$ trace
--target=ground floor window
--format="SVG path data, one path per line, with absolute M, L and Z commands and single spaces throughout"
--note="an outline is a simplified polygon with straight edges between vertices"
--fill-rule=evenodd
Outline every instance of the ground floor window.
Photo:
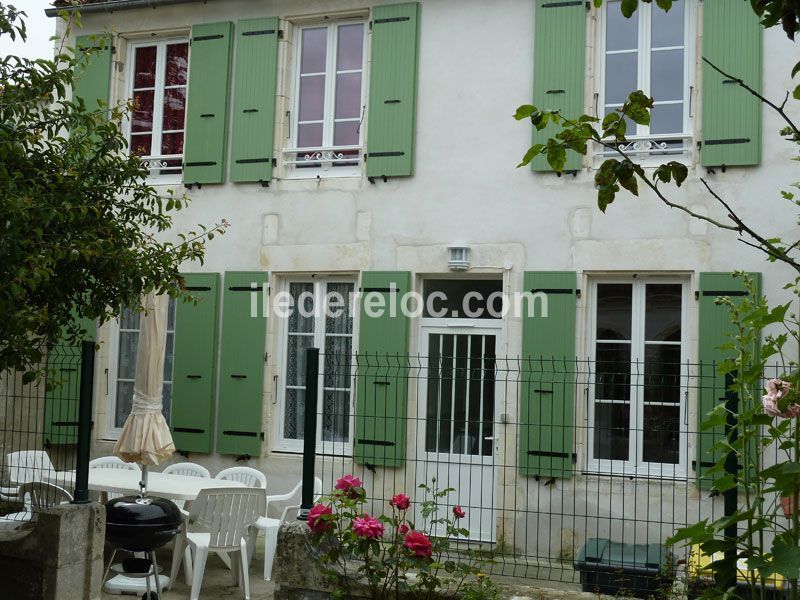
M 632 278 L 597 280 L 592 285 L 590 339 L 592 365 L 590 392 L 590 468 L 601 470 L 648 472 L 661 475 L 676 474 L 685 467 L 686 375 L 686 314 L 688 282 L 678 279 Z
M 319 379 L 319 396 L 322 408 L 317 427 L 321 451 L 326 452 L 348 452 L 351 446 L 352 428 L 352 365 L 354 318 L 352 306 L 356 283 L 352 280 L 315 278 L 306 280 L 288 280 L 283 290 L 288 301 L 287 315 L 282 317 L 281 359 L 280 412 L 279 448 L 288 451 L 302 451 L 305 413 L 304 409 L 305 363 L 307 349 L 313 347 L 321 348 L 322 375 Z
M 112 432 L 119 433 L 131 411 L 136 369 L 136 360 L 141 312 L 124 308 L 119 318 L 114 322 L 111 337 L 111 355 L 109 365 L 109 381 L 110 423 Z M 165 419 L 169 424 L 171 406 L 175 316 L 175 299 L 170 299 L 168 309 L 167 340 L 164 367 L 163 400 L 163 412 Z

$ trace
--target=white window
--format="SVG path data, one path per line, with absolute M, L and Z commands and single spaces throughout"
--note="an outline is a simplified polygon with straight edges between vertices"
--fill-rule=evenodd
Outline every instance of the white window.
M 287 282 L 285 288 L 291 299 L 291 310 L 282 323 L 282 354 L 280 358 L 282 383 L 280 387 L 281 411 L 277 449 L 289 451 L 302 451 L 302 441 L 304 437 L 304 401 L 306 352 L 309 347 L 319 348 L 321 355 L 321 375 L 319 379 L 318 398 L 320 413 L 317 420 L 318 447 L 322 453 L 347 453 L 351 451 L 352 424 L 353 340 L 353 295 L 356 287 L 353 281 L 314 278 L 307 280 L 292 280 Z
M 592 384 L 590 388 L 590 412 L 589 468 L 594 471 L 662 476 L 678 476 L 685 474 L 686 456 L 687 383 L 686 320 L 688 283 L 681 279 L 638 278 L 600 280 L 593 283 L 591 302 L 592 309 L 590 329 L 591 334 Z
M 182 171 L 185 125 L 185 116 L 188 74 L 189 45 L 186 39 L 130 43 L 129 48 L 128 92 L 134 107 L 128 127 L 128 132 L 131 152 L 141 157 L 148 168 L 152 177 L 179 176 Z
M 293 92 L 293 106 L 291 112 L 291 129 L 289 147 L 284 154 L 288 177 L 341 176 L 359 175 L 362 153 L 362 121 L 365 87 L 364 83 L 366 26 L 364 22 L 349 21 L 322 25 L 300 26 L 296 33 Z
M 136 369 L 136 360 L 141 312 L 124 309 L 118 320 L 112 322 L 112 330 L 110 347 L 111 351 L 108 374 L 109 378 L 109 427 L 113 438 L 118 436 L 131 410 Z M 170 422 L 173 362 L 175 315 L 175 299 L 170 299 L 168 309 L 167 335 L 164 368 L 163 399 L 163 414 L 168 424 Z
M 690 149 L 692 106 L 694 92 L 691 62 L 693 31 L 691 19 L 693 0 L 675 0 L 667 13 L 653 3 L 641 3 L 632 17 L 626 18 L 621 14 L 620 0 L 608 0 L 601 11 L 599 70 L 599 111 L 603 116 L 620 109 L 630 93 L 637 89 L 654 98 L 650 126 L 638 125 L 628 118 L 626 134 L 629 142 L 623 149 L 627 152 L 645 156 L 687 153 Z

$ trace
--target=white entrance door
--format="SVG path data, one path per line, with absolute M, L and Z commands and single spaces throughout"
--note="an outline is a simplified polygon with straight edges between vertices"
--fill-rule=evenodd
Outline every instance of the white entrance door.
M 430 485 L 434 477 L 438 489 L 453 488 L 457 490 L 441 500 L 439 518 L 452 515 L 452 507 L 460 503 L 467 515 L 458 525 L 470 530 L 470 539 L 491 542 L 495 540 L 496 499 L 496 463 L 495 459 L 496 359 L 500 331 L 499 323 L 476 324 L 467 326 L 424 326 L 421 330 L 421 349 L 425 379 L 419 387 L 419 410 L 417 420 L 417 445 L 416 482 Z M 417 489 L 417 501 L 423 501 L 424 491 Z M 422 517 L 417 513 L 417 528 L 421 527 Z M 433 530 L 440 535 L 445 532 Z

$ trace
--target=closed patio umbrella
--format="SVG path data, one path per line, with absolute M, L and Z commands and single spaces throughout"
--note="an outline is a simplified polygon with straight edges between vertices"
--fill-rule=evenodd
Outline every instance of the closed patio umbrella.
M 164 367 L 166 343 L 167 313 L 169 297 L 151 292 L 143 297 L 143 310 L 141 314 L 137 353 L 135 380 L 131 412 L 126 421 L 114 451 L 116 455 L 126 462 L 136 462 L 142 466 L 143 478 L 143 493 L 147 482 L 147 468 L 165 461 L 173 454 L 175 448 L 169 428 L 162 414 L 163 371 Z

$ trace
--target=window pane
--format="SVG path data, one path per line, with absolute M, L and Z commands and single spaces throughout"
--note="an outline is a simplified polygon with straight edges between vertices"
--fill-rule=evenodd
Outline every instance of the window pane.
M 156 45 L 155 46 L 141 47 L 136 49 L 135 54 L 134 89 L 154 87 L 155 83 L 157 49 Z
M 164 155 L 179 154 L 183 154 L 184 134 L 182 131 L 177 133 L 162 134 L 162 146 L 161 153 Z
M 595 403 L 594 439 L 594 458 L 605 460 L 627 460 L 629 452 L 629 431 L 630 409 L 628 404 L 611 404 Z
M 302 33 L 302 42 L 301 73 L 317 73 L 324 72 L 326 68 L 327 32 L 327 28 L 315 28 L 311 29 L 304 29 Z
M 315 75 L 301 78 L 300 83 L 299 114 L 299 121 L 309 121 L 322 120 L 324 111 L 325 75 Z
M 134 96 L 134 108 L 132 116 L 132 132 L 151 132 L 153 128 L 154 91 L 150 91 L 143 91 L 137 92 Z
M 289 335 L 287 345 L 287 373 L 286 378 L 288 386 L 301 386 L 305 385 L 306 356 L 306 350 L 313 346 L 313 336 L 305 335 Z
M 290 284 L 289 291 L 293 301 L 293 306 L 289 318 L 288 331 L 291 333 L 313 333 L 314 329 L 314 287 L 313 283 L 294 282 Z
M 120 329 L 139 329 L 140 318 L 141 312 L 128 309 L 123 309 L 120 314 Z
M 638 89 L 638 75 L 637 70 L 638 52 L 606 55 L 605 76 L 605 104 L 622 104 L 630 93 Z
M 131 136 L 131 140 L 130 147 L 132 154 L 139 156 L 146 156 L 151 154 L 152 142 L 152 135 L 148 133 L 149 134 L 136 134 Z
M 359 144 L 359 121 L 347 121 L 345 122 L 336 123 L 334 127 L 334 146 L 345 146 L 350 145 L 355 146 Z
M 597 314 L 596 336 L 598 340 L 631 340 L 631 328 L 632 284 L 597 284 Z
M 335 118 L 339 119 L 350 118 L 359 118 L 361 110 L 361 81 L 362 77 L 361 73 L 345 73 L 337 75 L 337 81 L 335 109 Z
M 338 32 L 337 70 L 357 70 L 362 68 L 363 62 L 363 24 L 339 25 Z
M 612 344 L 605 343 L 596 345 L 595 384 L 595 398 L 599 400 L 607 400 L 628 401 L 630 397 L 631 348 L 629 344 Z
M 322 441 L 348 442 L 349 438 L 349 404 L 350 394 L 346 391 L 339 391 L 325 390 L 323 396 Z
M 651 110 L 651 119 L 650 132 L 653 134 L 670 134 L 683 133 L 683 102 L 676 104 L 656 104 Z
M 351 336 L 326 336 L 324 354 L 324 386 L 327 388 L 346 389 L 350 388 L 352 341 Z
M 646 289 L 646 295 L 645 340 L 650 341 L 681 341 L 681 333 L 682 286 L 677 284 L 647 284 Z
M 165 419 L 168 424 L 170 423 L 171 415 L 171 400 L 172 386 L 171 382 L 164 382 L 162 389 L 162 413 Z
M 502 281 L 498 280 L 433 279 L 426 279 L 423 285 L 424 308 L 423 317 L 462 318 L 500 318 L 502 307 Z M 473 294 L 467 303 L 466 294 Z M 466 308 L 471 314 L 466 314 Z M 434 293 L 438 295 L 431 298 Z
M 298 126 L 298 148 L 310 148 L 322 146 L 322 137 L 323 127 L 321 123 L 316 123 L 312 124 L 302 124 Z
M 288 439 L 303 439 L 304 403 L 304 390 L 300 389 L 291 389 L 287 388 L 285 397 L 284 418 L 284 437 Z
M 174 355 L 173 351 L 174 345 L 174 333 L 167 333 L 166 342 L 165 357 L 163 375 L 164 382 L 168 382 L 172 380 L 173 366 Z
M 682 100 L 684 93 L 684 85 L 683 81 L 684 71 L 684 59 L 683 50 L 651 51 L 651 94 L 655 101 Z
M 119 335 L 119 349 L 117 377 L 121 379 L 135 379 L 136 357 L 138 338 L 138 332 L 121 331 Z
M 119 381 L 117 384 L 116 394 L 115 427 L 120 428 L 124 426 L 125 421 L 131 412 L 134 383 L 131 381 Z
M 620 7 L 621 3 L 616 1 L 612 1 L 607 4 L 606 15 L 606 50 L 619 50 L 636 49 L 638 46 L 638 30 L 639 12 L 635 13 L 631 18 L 625 18 L 622 14 Z
M 354 290 L 354 285 L 351 283 L 330 283 L 327 287 L 326 310 L 326 333 L 351 334 L 353 329 L 353 319 L 351 303 L 351 296 Z
M 652 29 L 651 33 L 652 39 L 651 44 L 653 48 L 672 46 L 682 46 L 684 43 L 684 16 L 685 4 L 680 0 L 675 0 L 671 9 L 667 12 L 663 11 L 653 4 L 652 7 Z
M 180 44 L 172 44 L 167 47 L 165 81 L 165 85 L 169 86 L 178 85 L 187 85 L 188 63 L 188 44 L 182 43 Z
M 175 327 L 176 299 L 170 298 L 168 305 L 167 318 L 167 331 L 174 331 Z
M 165 91 L 164 100 L 162 126 L 162 130 L 183 130 L 184 128 L 186 97 L 186 88 L 174 88 Z
M 666 402 L 678 404 L 680 400 L 681 349 L 679 345 L 670 345 L 649 344 L 645 345 L 645 359 L 644 402 Z
M 642 448 L 643 452 L 643 461 L 648 462 L 678 464 L 679 460 L 679 437 L 680 409 L 676 407 L 654 406 L 644 406 L 644 420 Z

